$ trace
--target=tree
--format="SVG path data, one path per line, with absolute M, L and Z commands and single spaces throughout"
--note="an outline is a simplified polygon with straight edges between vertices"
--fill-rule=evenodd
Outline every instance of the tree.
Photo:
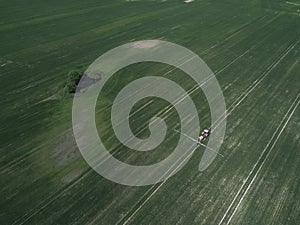
M 65 92 L 71 93 L 75 93 L 76 92 L 76 88 L 83 74 L 83 72 L 82 71 L 72 70 L 74 71 L 70 71 L 68 75 L 66 83 L 64 88 Z

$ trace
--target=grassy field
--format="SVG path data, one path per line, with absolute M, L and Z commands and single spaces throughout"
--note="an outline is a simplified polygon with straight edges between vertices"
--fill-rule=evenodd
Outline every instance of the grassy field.
M 300 2 L 295 0 L 281 1 L 255 0 L 251 1 L 225 0 L 220 1 L 196 0 L 187 4 L 180 0 L 152 1 L 148 0 L 132 1 L 119 0 L 103 1 L 87 0 L 17 1 L 1 1 L 0 18 L 0 47 L 1 126 L 0 159 L 1 177 L 0 224 L 200 224 L 300 224 L 300 132 L 300 15 L 296 14 L 300 6 Z M 133 187 L 116 184 L 100 176 L 89 167 L 82 157 L 75 143 L 72 133 L 72 95 L 67 95 L 62 92 L 69 71 L 75 69 L 86 69 L 96 58 L 112 48 L 133 41 L 146 39 L 161 39 L 179 44 L 198 54 L 214 72 L 223 91 L 228 112 L 226 136 L 220 151 L 226 157 L 217 159 L 203 172 L 199 172 L 198 166 L 203 151 L 196 151 L 183 169 L 168 180 L 151 186 Z M 194 88 L 196 84 L 180 70 L 162 64 L 149 62 L 132 65 L 116 73 L 106 85 L 96 108 L 97 127 L 107 147 L 116 158 L 135 165 L 147 165 L 162 160 L 172 152 L 176 145 L 179 136 L 171 130 L 180 122 L 176 111 L 165 101 L 154 98 L 148 98 L 138 103 L 133 109 L 130 120 L 133 131 L 138 137 L 146 138 L 149 134 L 148 121 L 157 113 L 165 118 L 169 128 L 166 140 L 154 151 L 138 153 L 121 145 L 114 135 L 110 122 L 110 110 L 115 96 L 128 83 L 140 77 L 149 76 L 163 76 L 174 81 L 188 91 L 198 110 L 201 126 L 210 126 L 210 111 L 202 91 Z

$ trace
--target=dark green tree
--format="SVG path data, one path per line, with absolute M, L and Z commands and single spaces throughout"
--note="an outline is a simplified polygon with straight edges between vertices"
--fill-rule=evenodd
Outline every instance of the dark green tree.
M 64 88 L 65 92 L 70 93 L 75 93 L 76 89 L 77 86 L 83 74 L 83 72 L 82 71 L 74 70 L 72 71 L 70 71 L 68 75 L 66 83 Z

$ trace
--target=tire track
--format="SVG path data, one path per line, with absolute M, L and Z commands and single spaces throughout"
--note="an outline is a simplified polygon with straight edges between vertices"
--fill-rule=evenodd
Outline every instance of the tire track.
M 213 131 L 215 126 L 215 128 L 217 127 L 233 112 L 235 108 L 239 106 L 244 99 L 263 81 L 278 64 L 284 59 L 286 55 L 290 53 L 290 52 L 299 42 L 299 40 L 297 40 L 290 45 L 289 45 L 287 49 L 286 48 L 280 56 L 279 56 L 277 60 L 275 60 L 272 64 L 267 67 L 265 71 L 261 74 L 261 76 L 254 81 L 230 106 L 226 111 L 226 116 L 222 119 L 222 117 L 220 117 L 222 120 L 215 125 L 212 125 L 212 127 Z
M 131 213 L 132 211 L 132 214 L 128 213 L 115 224 L 127 224 L 136 213 L 147 203 L 150 199 L 163 185 L 169 179 L 166 179 L 159 184 L 153 185 L 140 199 L 130 210 Z M 186 153 L 181 156 L 166 172 L 162 177 L 166 175 L 171 176 L 186 160 L 188 158 L 193 154 L 196 149 L 194 146 L 191 148 L 195 148 L 185 157 L 184 157 Z M 90 223 L 88 224 L 91 224 L 97 220 L 100 216 L 96 216 L 98 217 L 95 219 Z M 180 162 L 177 167 L 174 168 L 174 166 L 176 166 L 179 161 L 181 161 Z M 171 169 L 175 168 L 174 169 L 174 170 Z
M 223 40 L 221 42 L 217 43 L 210 47 L 202 51 L 202 54 L 205 55 L 212 49 L 216 47 L 220 46 L 230 39 L 238 33 L 244 29 L 248 26 L 257 21 L 259 21 L 265 18 L 266 16 L 267 15 L 260 17 L 259 17 L 248 23 L 243 25 Z M 179 60 L 186 60 L 179 64 L 179 66 L 185 65 L 184 64 L 193 59 L 194 58 L 190 58 L 187 56 L 185 56 Z M 271 23 L 277 18 L 280 16 L 278 15 L 277 15 L 270 20 L 268 20 L 266 24 L 264 24 L 259 28 L 263 28 L 267 26 Z M 261 41 L 256 44 L 251 46 L 248 50 L 249 51 L 256 46 L 263 42 L 269 35 L 270 37 L 270 33 L 264 37 Z M 163 77 L 169 74 L 178 68 L 173 68 L 161 75 Z M 105 110 L 110 108 L 110 106 L 106 106 L 108 107 L 105 107 L 101 110 L 99 112 L 105 111 Z M 227 68 L 229 66 L 228 64 L 226 68 L 223 68 L 223 70 Z M 125 96 L 124 101 L 128 99 Z M 218 71 L 216 71 L 215 74 L 216 76 L 218 72 Z M 151 86 L 151 84 L 149 84 L 147 87 Z M 213 75 L 213 73 L 211 76 L 212 79 Z M 132 94 L 139 92 L 137 91 Z M 223 72 L 221 71 L 219 71 L 219 72 Z M 197 86 L 196 84 L 195 87 Z M 128 98 L 130 97 L 129 95 Z
M 259 158 L 250 172 L 248 176 L 241 187 L 236 195 L 218 224 L 219 225 L 224 224 L 228 224 L 230 223 L 238 208 L 247 193 L 251 187 L 257 176 L 261 170 L 268 157 L 276 144 L 285 128 L 293 115 L 298 106 L 300 102 L 299 97 L 300 97 L 300 93 L 299 93 L 286 113 L 269 141 L 263 151 Z M 229 213 L 233 210 L 231 214 Z M 226 218 L 228 218 L 227 222 Z
M 163 114 L 162 114 L 164 110 L 169 111 L 177 104 L 179 103 L 191 94 L 198 90 L 202 87 L 213 78 L 224 71 L 225 70 L 241 58 L 248 53 L 257 46 L 270 36 L 270 34 L 268 34 L 259 42 L 254 45 L 253 45 L 246 50 L 245 52 L 238 56 L 233 60 L 229 63 L 215 72 L 214 72 L 205 79 L 202 84 L 193 86 L 193 87 L 185 93 L 188 93 L 181 98 L 180 96 L 178 99 L 178 101 L 175 101 L 174 104 L 166 107 L 154 116 L 163 116 Z M 172 68 L 171 70 L 163 74 L 162 76 L 164 76 L 175 70 L 177 68 Z M 193 59 L 194 58 L 190 58 L 179 65 L 180 66 Z M 267 23 L 268 24 L 275 20 L 278 16 L 277 16 L 273 18 Z M 220 45 L 226 41 L 222 41 L 222 42 L 217 45 Z M 128 99 L 125 96 L 124 101 Z M 105 108 L 105 110 L 109 108 L 109 106 Z M 259 19 L 259 20 L 264 18 L 265 16 Z M 138 92 L 137 90 L 134 94 Z M 210 50 L 210 48 L 206 49 L 209 50 Z M 228 37 L 227 41 L 229 39 Z M 149 87 L 151 85 L 150 83 Z
M 266 77 L 279 63 L 294 47 L 299 41 L 299 39 L 286 48 L 281 55 L 269 66 L 267 68 L 258 79 L 257 79 L 244 91 L 242 95 L 240 95 L 238 99 L 229 107 L 230 109 L 229 113 L 226 115 L 226 119 L 242 102 L 258 85 L 258 84 L 262 82 Z M 141 208 L 147 203 L 154 194 L 150 194 L 150 196 L 144 200 L 146 201 L 141 203 L 142 206 L 133 211 L 131 215 L 126 214 L 123 219 L 116 224 L 126 224 L 132 219 L 134 215 L 136 215 Z M 164 183 L 164 182 L 159 185 L 159 186 L 155 188 L 153 192 L 155 193 L 161 188 Z M 222 121 L 215 126 L 213 126 L 215 130 L 219 125 L 220 125 Z M 187 157 L 182 161 L 185 161 Z M 149 191 L 151 191 L 152 187 L 151 187 Z M 123 220 L 125 219 L 124 218 L 129 218 L 127 219 Z
M 41 207 L 31 214 L 26 218 L 27 214 L 25 214 L 25 218 L 24 217 L 20 218 L 12 224 L 23 224 L 25 223 L 35 215 L 51 204 L 53 202 L 59 198 L 61 196 L 67 191 L 71 189 L 71 188 L 89 175 L 94 170 L 88 169 L 79 177 L 79 178 L 66 187 L 52 195 L 51 197 L 44 201 L 47 204 L 41 206 Z M 234 62 L 230 62 L 229 64 L 220 69 L 220 72 L 217 71 L 216 74 L 223 72 L 226 68 L 230 66 Z M 249 52 L 249 48 L 248 50 L 247 49 L 242 55 L 243 56 Z M 169 73 L 175 70 L 177 68 L 174 68 L 167 72 Z M 241 55 L 236 58 L 234 61 L 238 60 L 239 59 L 236 59 L 241 57 Z M 21 222 L 19 223 L 20 220 L 24 219 L 26 219 Z M 250 49 L 253 47 L 252 45 Z M 187 60 L 191 60 L 191 57 L 190 59 Z M 221 41 L 220 45 L 222 43 Z M 152 194 L 151 196 L 153 196 Z M 51 201 L 48 201 L 49 200 Z
M 243 30 L 250 25 L 256 22 L 257 21 L 263 20 L 266 16 L 267 15 L 260 17 L 259 17 L 248 23 L 243 25 L 227 37 L 222 41 L 210 47 L 203 51 L 203 54 L 205 54 L 213 48 L 214 48 L 221 45 L 230 39 L 238 33 Z M 0 168 L 1 172 L 1 173 L 6 171 L 12 167 L 15 166 L 32 155 L 33 154 L 37 152 L 38 151 L 34 149 L 32 150 L 26 154 L 21 156 L 10 162 L 6 165 L 4 165 Z M 215 72 L 215 76 L 222 72 L 228 67 L 240 58 L 242 57 L 254 48 L 254 47 L 263 42 L 263 40 L 267 38 L 267 36 L 257 44 L 252 46 L 242 54 L 225 66 L 221 68 Z M 186 59 L 188 57 L 186 56 L 180 59 L 181 60 L 186 60 L 182 62 L 178 65 L 180 66 L 184 64 L 193 59 L 194 58 L 190 58 Z M 197 84 L 194 87 L 187 91 L 187 93 L 192 93 L 200 88 Z M 178 68 L 173 68 L 161 75 L 163 77 L 169 74 Z M 279 16 L 275 16 L 277 17 L 273 18 L 269 21 L 263 26 L 261 27 L 264 27 L 276 19 Z M 210 80 L 214 77 L 212 73 L 211 77 L 209 77 L 203 82 L 208 82 Z M 104 111 L 110 108 L 110 106 L 106 106 L 108 107 L 105 107 L 98 112 L 100 112 Z M 192 89 L 197 87 L 199 87 L 193 91 Z M 132 93 L 136 95 L 136 92 Z M 125 97 L 124 101 L 127 100 Z

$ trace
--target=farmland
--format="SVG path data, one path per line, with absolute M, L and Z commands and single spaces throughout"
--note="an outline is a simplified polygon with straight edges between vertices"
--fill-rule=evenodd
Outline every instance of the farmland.
M 0 17 L 0 47 L 1 125 L 0 159 L 1 177 L 0 224 L 194 224 L 299 224 L 300 212 L 300 131 L 300 17 L 297 13 L 300 2 L 293 0 L 288 2 L 262 0 L 246 1 L 230 0 L 220 1 L 198 0 L 188 3 L 181 1 L 125 1 L 121 0 L 101 1 L 89 0 L 19 1 L 2 1 Z M 69 70 L 84 70 L 98 57 L 114 47 L 134 41 L 156 39 L 177 43 L 189 49 L 201 57 L 216 75 L 224 95 L 227 109 L 227 126 L 225 138 L 220 150 L 225 157 L 217 157 L 207 169 L 201 172 L 197 168 L 204 149 L 200 148 L 180 171 L 167 180 L 154 185 L 135 187 L 116 184 L 102 177 L 92 170 L 82 157 L 72 134 L 72 111 L 73 95 L 64 93 L 63 90 Z M 161 63 L 145 62 L 131 65 L 117 72 L 106 84 L 96 107 L 97 128 L 105 145 L 116 158 L 134 165 L 148 165 L 166 158 L 176 147 L 179 135 L 172 131 L 180 122 L 177 112 L 165 100 L 147 97 L 134 106 L 130 120 L 132 131 L 137 137 L 145 138 L 149 137 L 148 122 L 155 115 L 161 114 L 169 128 L 164 142 L 153 151 L 145 152 L 134 151 L 121 144 L 115 136 L 110 121 L 110 111 L 115 97 L 122 88 L 135 79 L 147 76 L 161 76 L 174 81 L 189 92 L 199 114 L 201 129 L 210 126 L 211 122 L 209 106 L 201 89 L 194 89 L 195 83 L 182 71 Z

